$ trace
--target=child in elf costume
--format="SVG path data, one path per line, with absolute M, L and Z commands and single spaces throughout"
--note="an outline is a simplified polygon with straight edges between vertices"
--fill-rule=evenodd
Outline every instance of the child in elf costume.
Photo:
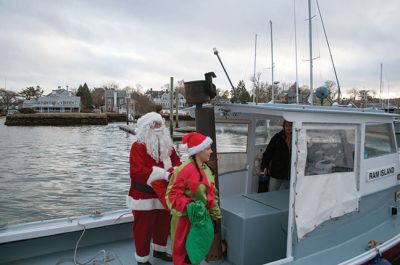
M 185 135 L 182 139 L 182 143 L 188 145 L 188 154 L 190 158 L 179 166 L 171 177 L 166 193 L 166 203 L 171 211 L 172 216 L 171 225 L 172 249 L 173 262 L 175 265 L 190 264 L 197 264 L 206 256 L 212 243 L 214 234 L 212 224 L 210 218 L 216 221 L 221 219 L 221 212 L 218 203 L 218 196 L 213 173 L 206 163 L 209 159 L 212 152 L 211 147 L 212 139 L 199 133 L 194 132 Z

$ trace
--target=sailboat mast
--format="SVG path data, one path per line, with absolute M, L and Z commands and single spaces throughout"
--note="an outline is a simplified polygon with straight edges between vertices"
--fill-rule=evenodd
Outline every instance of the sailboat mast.
M 256 86 L 256 64 L 257 48 L 257 34 L 255 34 L 255 48 L 254 63 L 253 80 L 253 103 L 256 102 L 257 104 L 257 98 L 256 100 L 257 95 Z
M 325 37 L 326 42 L 328 47 L 329 52 L 331 61 L 333 68 L 337 84 L 338 88 L 338 97 L 337 99 L 340 104 L 341 100 L 341 89 L 338 77 L 337 76 L 336 68 L 334 63 L 332 54 L 326 31 L 324 23 L 320 9 L 319 5 L 318 0 L 316 0 L 316 2 L 318 10 L 322 25 Z
M 380 104 L 382 109 L 383 109 L 383 105 L 382 94 L 382 62 L 380 65 Z
M 272 25 L 272 21 L 270 19 L 270 32 L 271 50 L 271 73 L 272 77 L 271 86 L 271 102 L 274 103 L 274 65 L 273 48 L 273 36 Z
M 387 86 L 388 88 L 387 90 L 388 94 L 387 92 L 388 97 L 387 102 L 387 111 L 389 114 L 389 102 L 390 104 L 389 99 L 390 101 L 389 93 L 389 82 Z
M 296 3 L 295 5 L 296 0 L 294 0 L 294 26 L 295 44 L 295 63 L 296 81 L 296 103 L 299 104 L 299 94 L 298 77 L 298 67 L 297 50 L 297 38 L 296 13 Z
M 311 99 L 310 104 L 313 105 L 313 67 L 312 48 L 312 25 L 311 18 L 312 20 L 311 13 L 311 0 L 308 0 L 309 21 L 309 48 L 310 56 L 309 54 L 310 66 L 310 93 Z

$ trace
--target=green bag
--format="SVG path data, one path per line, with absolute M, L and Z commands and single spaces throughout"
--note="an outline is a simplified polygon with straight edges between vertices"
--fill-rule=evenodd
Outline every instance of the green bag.
M 197 264 L 201 262 L 205 257 L 208 253 L 214 239 L 214 228 L 209 214 L 203 202 L 199 201 L 188 203 L 187 210 L 188 215 L 191 225 L 186 241 L 186 249 L 189 258 L 192 264 Z

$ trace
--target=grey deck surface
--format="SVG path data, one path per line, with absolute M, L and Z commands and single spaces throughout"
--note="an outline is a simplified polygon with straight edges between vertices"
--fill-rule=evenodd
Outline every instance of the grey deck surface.
M 129 239 L 118 241 L 110 243 L 103 244 L 86 247 L 79 247 L 77 253 L 77 262 L 78 264 L 87 262 L 96 255 L 99 251 L 106 250 L 111 258 L 107 263 L 100 262 L 98 263 L 87 263 L 91 265 L 97 264 L 118 265 L 135 265 L 136 263 L 134 256 L 135 254 L 133 240 Z M 68 250 L 70 251 L 65 251 L 22 260 L 6 263 L 2 263 L 2 265 L 69 265 L 74 264 L 73 258 L 74 254 L 74 250 Z M 172 265 L 172 263 L 167 262 L 154 258 L 150 254 L 150 262 L 154 265 Z M 97 256 L 97 260 L 103 261 L 103 254 Z M 224 262 L 217 264 L 224 265 L 230 265 L 230 263 Z M 200 265 L 207 265 L 207 262 L 203 261 Z M 48 246 L 43 245 L 43 248 L 51 246 L 51 241 Z

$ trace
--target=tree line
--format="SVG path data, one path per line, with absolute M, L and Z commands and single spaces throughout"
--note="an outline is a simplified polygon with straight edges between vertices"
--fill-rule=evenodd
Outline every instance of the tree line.
M 252 87 L 247 88 L 244 80 L 240 80 L 234 90 L 232 89 L 228 90 L 219 88 L 217 90 L 217 95 L 212 101 L 213 103 L 226 102 L 246 103 L 251 102 L 263 103 L 272 101 L 272 90 L 274 93 L 274 101 L 284 103 L 295 103 L 297 95 L 296 90 L 296 83 L 277 82 L 272 84 L 260 80 L 261 73 L 258 73 L 255 78 L 252 78 Z M 105 105 L 105 91 L 110 90 L 124 90 L 130 94 L 131 102 L 135 102 L 135 109 L 137 114 L 140 115 L 150 111 L 158 110 L 161 106 L 156 106 L 151 99 L 151 88 L 142 93 L 143 87 L 139 84 L 132 86 L 127 86 L 121 89 L 118 84 L 111 82 L 100 87 L 90 89 L 86 82 L 75 89 L 70 89 L 73 94 L 81 97 L 81 110 L 84 112 L 90 112 L 100 108 Z M 16 92 L 0 88 L 0 112 L 6 112 L 14 105 L 20 105 L 25 100 L 36 99 L 43 96 L 44 90 L 39 86 L 29 86 L 19 92 Z M 374 103 L 378 101 L 375 91 L 369 91 L 353 88 L 346 91 L 348 98 L 343 100 L 360 100 L 366 103 Z M 327 104 L 331 103 L 337 99 L 337 84 L 333 81 L 325 81 L 324 86 L 330 94 L 326 100 Z M 298 91 L 299 103 L 307 103 L 311 94 L 307 85 L 301 85 Z M 174 90 L 185 96 L 184 84 L 184 80 L 179 80 L 174 87 Z M 160 88 L 166 92 L 170 92 L 170 84 L 166 84 Z M 314 94 L 313 101 L 317 103 Z

